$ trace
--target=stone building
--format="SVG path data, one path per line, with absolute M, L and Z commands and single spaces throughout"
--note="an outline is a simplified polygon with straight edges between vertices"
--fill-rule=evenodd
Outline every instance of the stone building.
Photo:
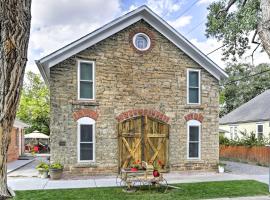
M 121 167 L 129 167 L 134 160 L 163 163 L 162 168 L 169 170 L 209 170 L 216 166 L 219 158 L 218 125 L 219 103 L 219 81 L 227 76 L 224 71 L 174 29 L 147 7 L 143 6 L 111 22 L 91 33 L 35 62 L 50 89 L 51 101 L 51 161 L 58 161 L 64 164 L 66 169 L 74 173 L 83 173 L 88 174 L 117 172 Z

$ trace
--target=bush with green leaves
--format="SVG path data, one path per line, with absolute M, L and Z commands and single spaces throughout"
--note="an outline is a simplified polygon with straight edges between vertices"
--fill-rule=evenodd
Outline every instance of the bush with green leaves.
M 44 162 L 40 162 L 36 167 L 37 170 L 40 171 L 49 171 L 49 165 L 48 164 Z
M 50 169 L 57 169 L 62 170 L 63 169 L 63 165 L 61 163 L 57 162 L 54 163 L 53 162 L 50 166 Z
M 241 135 L 242 133 L 242 137 L 240 139 L 239 136 L 236 140 L 232 140 L 227 138 L 222 135 L 219 136 L 219 141 L 220 145 L 231 146 L 250 146 L 248 147 L 257 146 L 264 146 L 270 144 L 270 140 L 264 137 L 258 138 L 254 132 L 252 132 L 249 134 L 248 135 L 246 131 L 243 132 L 240 132 Z

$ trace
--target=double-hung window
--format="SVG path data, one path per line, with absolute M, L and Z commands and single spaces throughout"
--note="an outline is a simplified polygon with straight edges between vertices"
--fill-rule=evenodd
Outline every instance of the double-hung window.
M 188 69 L 187 74 L 187 103 L 190 104 L 200 104 L 201 99 L 200 98 L 200 70 L 192 69 Z
M 92 61 L 85 61 L 79 60 L 78 63 L 78 98 L 82 100 L 94 100 L 95 98 L 95 63 Z
M 238 138 L 238 127 L 236 125 L 232 125 L 231 127 L 230 125 L 230 134 L 231 140 L 237 140 Z
M 258 139 L 262 139 L 263 138 L 264 126 L 263 124 L 257 124 L 257 135 Z
M 95 122 L 94 120 L 87 117 L 84 117 L 78 120 L 78 161 L 81 162 L 94 161 L 95 159 Z
M 187 125 L 188 131 L 188 159 L 200 159 L 200 139 L 201 123 L 198 121 L 194 120 L 190 120 L 189 122 L 188 120 L 188 127 Z

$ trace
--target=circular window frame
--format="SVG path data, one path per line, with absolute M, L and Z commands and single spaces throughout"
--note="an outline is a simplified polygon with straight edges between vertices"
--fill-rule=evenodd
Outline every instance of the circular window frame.
M 151 41 L 150 37 L 146 34 L 142 32 L 139 32 L 135 34 L 134 35 L 132 39 L 133 46 L 137 49 L 135 50 L 137 50 L 141 52 L 144 52 L 150 49 L 151 45 Z M 138 36 L 142 36 L 147 40 L 147 44 L 146 48 L 142 49 L 137 47 L 136 44 L 136 39 Z

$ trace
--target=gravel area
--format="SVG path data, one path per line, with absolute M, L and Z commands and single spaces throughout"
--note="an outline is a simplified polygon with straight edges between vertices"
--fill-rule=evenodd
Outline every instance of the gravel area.
M 242 163 L 238 162 L 224 161 L 222 161 L 222 163 L 226 163 L 226 165 L 225 169 L 230 173 L 242 175 L 246 174 L 249 175 L 268 175 L 269 173 L 269 169 L 268 167 L 264 167 L 255 165 Z

